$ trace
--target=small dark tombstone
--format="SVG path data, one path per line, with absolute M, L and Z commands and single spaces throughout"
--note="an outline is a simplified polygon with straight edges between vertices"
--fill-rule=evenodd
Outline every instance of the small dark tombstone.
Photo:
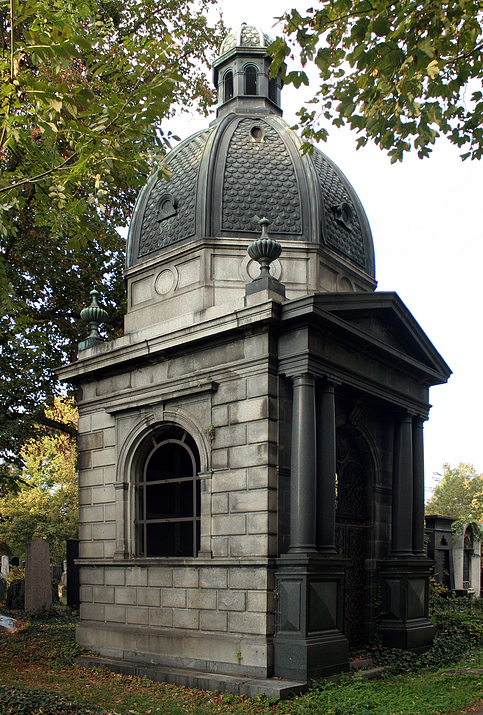
M 11 560 L 11 566 L 14 567 L 19 567 L 20 563 L 19 558 L 17 557 L 13 557 Z
M 0 604 L 1 602 L 2 604 L 6 597 L 7 588 L 7 584 L 5 579 L 2 577 L 0 577 Z
M 54 580 L 59 581 L 61 580 L 62 572 L 62 566 L 60 565 L 52 565 L 51 568 L 51 579 Z
M 79 540 L 72 539 L 66 541 L 67 547 L 67 561 L 66 565 L 67 579 L 67 599 L 66 597 L 67 606 L 78 609 L 80 604 L 79 595 L 79 566 L 73 562 L 74 560 L 79 558 Z
M 25 592 L 25 611 L 38 611 L 43 608 L 50 609 L 52 605 L 52 588 L 50 574 L 49 546 L 46 540 L 42 539 L 34 539 L 26 544 Z
M 13 610 L 24 610 L 25 604 L 25 583 L 24 579 L 15 579 L 8 585 L 6 600 L 6 608 Z

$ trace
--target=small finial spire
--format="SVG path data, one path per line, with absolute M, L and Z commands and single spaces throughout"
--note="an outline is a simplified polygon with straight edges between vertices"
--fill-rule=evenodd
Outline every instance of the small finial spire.
M 95 288 L 90 292 L 91 298 L 91 304 L 82 310 L 80 314 L 81 319 L 88 324 L 89 332 L 87 339 L 81 342 L 78 347 L 79 351 L 92 347 L 105 341 L 99 333 L 99 325 L 107 320 L 108 315 L 107 311 L 98 304 L 99 291 Z

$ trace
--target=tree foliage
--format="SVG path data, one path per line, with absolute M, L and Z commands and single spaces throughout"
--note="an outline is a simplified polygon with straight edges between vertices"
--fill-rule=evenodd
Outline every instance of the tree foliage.
M 162 161 L 171 136 L 163 134 L 162 123 L 178 106 L 206 110 L 213 100 L 204 69 L 224 31 L 222 25 L 209 26 L 206 13 L 215 0 L 126 0 L 0 0 L 0 28 L 3 49 L 0 58 L 0 324 L 0 484 L 14 486 L 23 464 L 21 445 L 40 431 L 45 420 L 44 409 L 61 390 L 54 371 L 57 366 L 75 358 L 82 327 L 78 322 L 80 310 L 89 300 L 89 292 L 96 284 L 109 314 L 107 337 L 120 335 L 124 311 L 124 242 L 116 229 L 127 224 L 138 191 L 153 171 L 165 172 Z
M 96 237 L 99 216 L 115 205 L 118 211 L 117 219 L 126 219 L 126 206 L 118 201 L 119 194 L 139 186 L 144 176 L 160 166 L 166 143 L 161 127 L 162 120 L 171 113 L 174 103 L 205 108 L 212 100 L 200 63 L 206 60 L 216 40 L 216 30 L 207 26 L 206 9 L 215 0 L 170 0 L 161 4 L 153 0 L 109 0 L 0 0 L 3 52 L 0 64 L 2 91 L 0 109 L 1 204 L 0 231 L 5 235 L 18 235 L 18 223 L 23 209 L 35 205 L 35 227 L 46 227 L 57 235 L 67 235 L 73 245 L 85 245 L 88 239 Z
M 358 148 L 371 139 L 390 155 L 392 163 L 399 160 L 414 147 L 420 158 L 430 155 L 431 147 L 439 136 L 446 135 L 452 143 L 463 149 L 462 158 L 480 159 L 483 154 L 483 56 L 482 7 L 479 0 L 328 0 L 318 0 L 304 15 L 293 9 L 284 13 L 283 20 L 286 39 L 278 38 L 269 49 L 274 58 L 273 72 L 283 67 L 286 82 L 299 86 L 308 83 L 306 65 L 316 65 L 321 83 L 312 101 L 317 108 L 303 107 L 299 114 L 306 141 L 326 139 L 328 130 L 320 126 L 320 119 L 327 119 L 337 126 L 347 125 L 361 134 L 357 142 Z M 288 72 L 284 63 L 295 51 L 299 52 L 303 69 Z
M 70 538 L 77 538 L 78 522 L 77 450 L 75 437 L 51 428 L 42 438 L 29 440 L 22 449 L 22 457 L 25 465 L 20 475 L 22 483 L 17 493 L 6 493 L 0 500 L 0 541 L 5 542 L 14 555 L 23 558 L 26 543 L 35 538 L 46 538 L 49 544 L 51 559 L 57 563 L 65 557 L 65 541 Z M 52 409 L 47 411 L 47 419 L 75 427 L 77 423 L 77 413 L 73 399 L 61 399 L 57 398 Z
M 431 498 L 426 504 L 426 514 L 439 514 L 445 516 L 452 517 L 460 523 L 469 523 L 473 522 L 481 525 L 483 521 L 483 474 L 478 474 L 472 464 L 460 463 L 456 468 L 452 468 L 447 462 L 443 466 L 443 476 L 437 485 Z

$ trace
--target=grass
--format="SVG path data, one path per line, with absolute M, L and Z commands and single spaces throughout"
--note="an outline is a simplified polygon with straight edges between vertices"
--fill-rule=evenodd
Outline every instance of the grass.
M 483 697 L 483 668 L 483 609 L 463 604 L 445 604 L 441 602 L 432 609 L 438 627 L 436 647 L 420 658 L 401 651 L 374 650 L 373 655 L 388 662 L 388 676 L 380 680 L 343 679 L 338 685 L 328 684 L 313 688 L 308 694 L 281 702 L 269 701 L 261 697 L 252 699 L 210 692 L 204 692 L 153 682 L 146 679 L 117 675 L 105 670 L 87 670 L 74 663 L 74 658 L 80 651 L 75 642 L 76 615 L 60 609 L 35 617 L 25 617 L 16 633 L 0 632 L 0 713 L 7 715 L 92 715 L 102 713 L 129 715 L 169 715 L 177 714 L 208 715 L 219 713 L 238 715 L 448 715 L 464 711 Z M 462 672 L 444 672 L 450 669 Z

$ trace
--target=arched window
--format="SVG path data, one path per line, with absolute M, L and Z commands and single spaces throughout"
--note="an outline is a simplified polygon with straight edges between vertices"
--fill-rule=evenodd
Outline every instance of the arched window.
M 228 70 L 224 76 L 224 102 L 228 101 L 229 99 L 233 98 L 234 93 L 234 89 L 233 74 L 232 70 Z
M 257 95 L 257 71 L 256 67 L 252 65 L 248 65 L 245 69 L 245 95 Z
M 151 438 L 151 444 L 144 461 L 138 483 L 137 514 L 136 523 L 139 555 L 147 557 L 192 557 L 197 555 L 200 547 L 200 504 L 199 455 L 195 442 L 187 432 L 180 427 L 171 425 L 166 427 Z

